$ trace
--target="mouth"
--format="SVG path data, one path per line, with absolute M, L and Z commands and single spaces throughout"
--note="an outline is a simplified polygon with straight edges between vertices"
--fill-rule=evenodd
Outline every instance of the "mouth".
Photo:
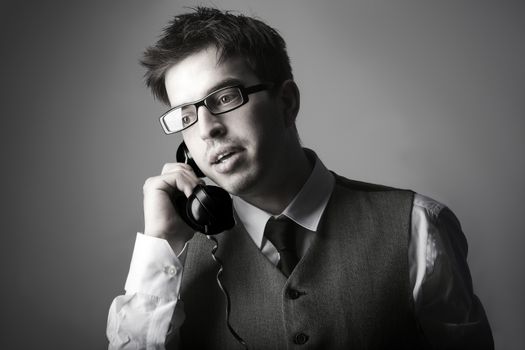
M 225 162 L 237 153 L 241 151 L 241 149 L 236 147 L 228 147 L 217 150 L 211 154 L 210 161 L 209 161 L 211 165 L 215 165 L 220 164 Z

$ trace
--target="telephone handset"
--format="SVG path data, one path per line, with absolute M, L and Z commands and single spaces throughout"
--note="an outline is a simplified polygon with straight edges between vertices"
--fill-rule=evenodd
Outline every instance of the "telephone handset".
M 174 198 L 174 203 L 183 220 L 191 227 L 196 230 L 207 235 L 215 235 L 233 227 L 235 223 L 233 215 L 232 201 L 228 192 L 221 188 L 216 186 L 206 185 L 197 185 L 188 199 L 183 194 Z M 196 164 L 184 142 L 182 142 L 178 147 L 176 155 L 177 162 L 185 163 L 191 166 L 198 178 L 205 177 L 205 176 Z
M 248 348 L 245 342 L 235 331 L 232 327 L 229 320 L 230 310 L 230 298 L 225 288 L 222 284 L 221 276 L 223 269 L 223 265 L 221 261 L 215 254 L 218 248 L 218 242 L 216 238 L 212 236 L 231 228 L 235 225 L 233 214 L 232 200 L 228 192 L 221 188 L 216 186 L 206 185 L 208 186 L 197 185 L 190 196 L 186 199 L 184 193 L 174 198 L 173 201 L 179 212 L 183 220 L 191 227 L 198 231 L 207 235 L 207 238 L 216 243 L 211 253 L 214 260 L 221 266 L 217 272 L 217 283 L 224 294 L 227 302 L 226 313 L 226 323 L 228 328 L 237 341 L 246 349 Z M 183 141 L 178 147 L 176 155 L 177 162 L 185 163 L 191 166 L 198 178 L 206 177 L 198 167 Z

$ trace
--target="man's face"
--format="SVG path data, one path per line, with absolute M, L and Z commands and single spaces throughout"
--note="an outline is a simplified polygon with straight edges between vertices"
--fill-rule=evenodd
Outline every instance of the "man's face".
M 185 143 L 200 169 L 212 180 L 232 194 L 243 196 L 262 193 L 278 181 L 279 172 L 277 167 L 283 158 L 278 155 L 286 149 L 286 140 L 290 134 L 290 128 L 285 128 L 285 122 L 278 96 L 272 96 L 266 91 L 249 94 L 249 102 L 239 108 L 224 114 L 214 116 L 202 105 L 198 111 L 198 121 L 182 132 Z M 190 56 L 170 68 L 167 72 L 165 82 L 169 99 L 172 106 L 195 101 L 222 87 L 241 84 L 247 87 L 261 83 L 260 79 L 253 73 L 241 58 L 228 59 L 220 65 L 217 61 L 217 49 L 208 48 Z

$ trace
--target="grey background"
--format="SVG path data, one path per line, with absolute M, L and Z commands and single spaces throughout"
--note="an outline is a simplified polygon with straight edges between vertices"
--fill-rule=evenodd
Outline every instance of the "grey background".
M 214 5 L 259 16 L 278 29 L 287 41 L 297 81 L 303 94 L 298 126 L 305 146 L 315 149 L 329 168 L 352 178 L 413 189 L 448 204 L 459 216 L 470 245 L 469 261 L 477 294 L 485 305 L 499 349 L 525 349 L 524 216 L 525 176 L 525 7 L 523 1 L 276 1 L 215 0 Z M 1 281 L 0 342 L 2 349 L 104 349 L 107 310 L 113 297 L 122 292 L 136 231 L 142 230 L 141 189 L 144 179 L 159 172 L 164 162 L 173 161 L 179 138 L 163 136 L 156 117 L 163 109 L 142 85 L 142 71 L 137 62 L 142 50 L 154 41 L 170 17 L 197 3 L 190 1 L 4 1 L 0 2 L 1 176 L 2 226 L 0 252 Z

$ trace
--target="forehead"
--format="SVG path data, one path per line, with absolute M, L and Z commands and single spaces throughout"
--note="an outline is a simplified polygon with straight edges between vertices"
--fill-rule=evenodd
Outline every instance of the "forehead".
M 173 106 L 198 100 L 202 98 L 215 90 L 228 85 L 240 84 L 247 85 L 258 82 L 257 77 L 241 57 L 226 58 L 223 62 L 219 62 L 219 56 L 215 48 L 211 47 L 192 54 L 169 68 L 166 73 L 165 80 L 165 86 L 171 106 Z

